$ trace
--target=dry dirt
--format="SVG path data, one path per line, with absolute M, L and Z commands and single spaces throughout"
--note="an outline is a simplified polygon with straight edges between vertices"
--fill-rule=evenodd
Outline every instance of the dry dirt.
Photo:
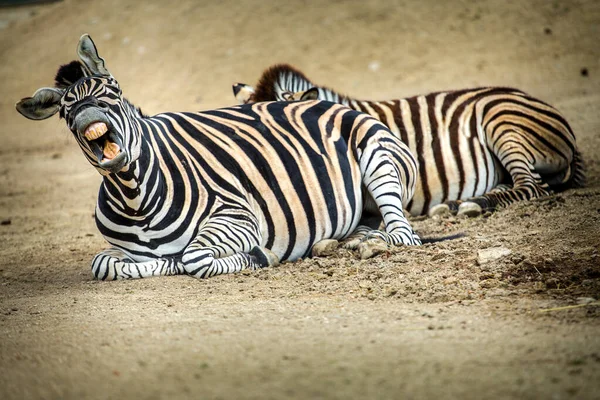
M 330 398 L 517 398 L 572 399 L 597 398 L 600 388 L 600 122 L 600 1 L 328 1 L 178 1 L 99 1 L 68 1 L 42 6 L 0 9 L 0 334 L 0 399 L 149 399 L 172 398 L 233 399 Z M 263 69 L 275 62 L 291 62 L 316 81 L 361 98 L 388 99 L 432 91 L 481 85 L 514 85 L 558 107 L 570 121 L 588 165 L 589 186 L 538 201 L 526 202 L 474 220 L 452 218 L 414 220 L 423 237 L 465 231 L 465 238 L 417 248 L 399 248 L 366 262 L 349 253 L 285 264 L 276 268 L 198 281 L 185 276 L 134 281 L 102 282 L 92 281 L 88 263 L 106 244 L 96 229 L 92 216 L 100 177 L 85 161 L 63 122 L 56 118 L 38 123 L 23 119 L 14 109 L 14 102 L 49 84 L 58 66 L 74 58 L 77 39 L 89 31 L 126 96 L 148 113 L 205 109 L 232 105 L 231 83 L 254 83 Z M 507 254 L 487 263 L 477 258 L 500 248 Z

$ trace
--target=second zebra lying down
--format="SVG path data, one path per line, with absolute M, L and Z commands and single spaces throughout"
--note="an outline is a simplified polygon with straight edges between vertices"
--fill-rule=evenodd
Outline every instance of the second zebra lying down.
M 415 187 L 417 172 L 416 161 L 406 146 L 376 119 L 338 104 L 322 101 L 263 103 L 195 113 L 166 113 L 148 117 L 122 97 L 120 86 L 107 69 L 90 37 L 84 34 L 78 44 L 79 60 L 59 68 L 55 87 L 40 89 L 17 104 L 17 110 L 27 118 L 39 120 L 59 114 L 65 121 L 85 156 L 103 177 L 96 208 L 96 223 L 103 236 L 114 247 L 98 254 L 92 261 L 92 273 L 99 279 L 138 278 L 159 275 L 187 274 L 201 278 L 271 265 L 308 255 L 314 244 L 325 239 L 343 239 L 355 231 L 361 218 L 366 196 L 370 196 L 385 222 L 385 231 L 373 230 L 367 233 L 390 244 L 419 245 L 420 241 L 403 214 L 403 205 L 411 199 Z
M 234 94 L 240 103 L 251 103 L 264 101 L 321 99 L 340 103 L 373 116 L 387 125 L 394 134 L 407 144 L 419 162 L 419 177 L 414 197 L 406 208 L 411 214 L 418 215 L 446 210 L 476 214 L 515 202 L 549 195 L 553 191 L 583 186 L 585 182 L 583 163 L 573 132 L 565 119 L 555 108 L 516 89 L 491 87 L 442 92 L 389 101 L 362 101 L 345 96 L 325 87 L 313 84 L 303 73 L 288 65 L 283 64 L 270 67 L 264 72 L 255 88 L 245 84 L 233 85 Z

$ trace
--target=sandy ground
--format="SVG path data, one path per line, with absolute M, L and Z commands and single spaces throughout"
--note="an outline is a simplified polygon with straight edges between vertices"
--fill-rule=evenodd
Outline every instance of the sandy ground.
M 68 1 L 44 6 L 0 9 L 0 312 L 0 399 L 149 399 L 172 398 L 234 399 L 331 398 L 513 398 L 576 399 L 597 398 L 600 388 L 600 109 L 600 2 L 596 1 L 329 1 L 255 1 L 181 2 L 105 0 L 101 1 Z M 417 248 L 399 248 L 366 262 L 348 253 L 284 264 L 276 268 L 198 281 L 187 276 L 107 283 L 92 281 L 88 263 L 106 244 L 96 229 L 92 216 L 100 177 L 85 161 L 62 120 L 30 121 L 16 114 L 14 102 L 51 83 L 58 65 L 74 58 L 77 39 L 89 31 L 126 96 L 148 113 L 208 109 L 232 104 L 231 84 L 238 81 L 254 84 L 263 69 L 275 62 L 291 62 L 316 81 L 361 98 L 388 99 L 432 91 L 481 85 L 516 86 L 558 107 L 570 121 L 588 165 L 589 186 L 538 201 L 526 202 L 474 220 L 452 218 L 414 220 L 414 224 L 423 237 L 465 231 L 466 238 Z M 506 254 L 487 263 L 482 257 L 499 249 Z

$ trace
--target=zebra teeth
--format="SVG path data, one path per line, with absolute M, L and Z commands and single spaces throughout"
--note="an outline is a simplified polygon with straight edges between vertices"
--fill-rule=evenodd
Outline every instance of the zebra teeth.
M 103 135 L 108 131 L 108 129 L 107 125 L 103 122 L 97 122 L 90 124 L 86 129 L 83 136 L 85 136 L 87 140 L 91 141 L 97 139 Z
M 117 144 L 108 140 L 106 140 L 104 144 L 103 151 L 103 158 L 102 162 L 114 159 L 120 152 L 120 146 Z

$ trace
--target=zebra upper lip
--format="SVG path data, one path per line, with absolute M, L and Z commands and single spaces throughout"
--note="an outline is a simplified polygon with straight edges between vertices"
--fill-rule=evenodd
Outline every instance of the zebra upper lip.
M 86 127 L 83 133 L 92 151 L 100 164 L 105 163 L 114 159 L 121 154 L 122 145 L 118 137 L 104 121 L 94 121 Z

